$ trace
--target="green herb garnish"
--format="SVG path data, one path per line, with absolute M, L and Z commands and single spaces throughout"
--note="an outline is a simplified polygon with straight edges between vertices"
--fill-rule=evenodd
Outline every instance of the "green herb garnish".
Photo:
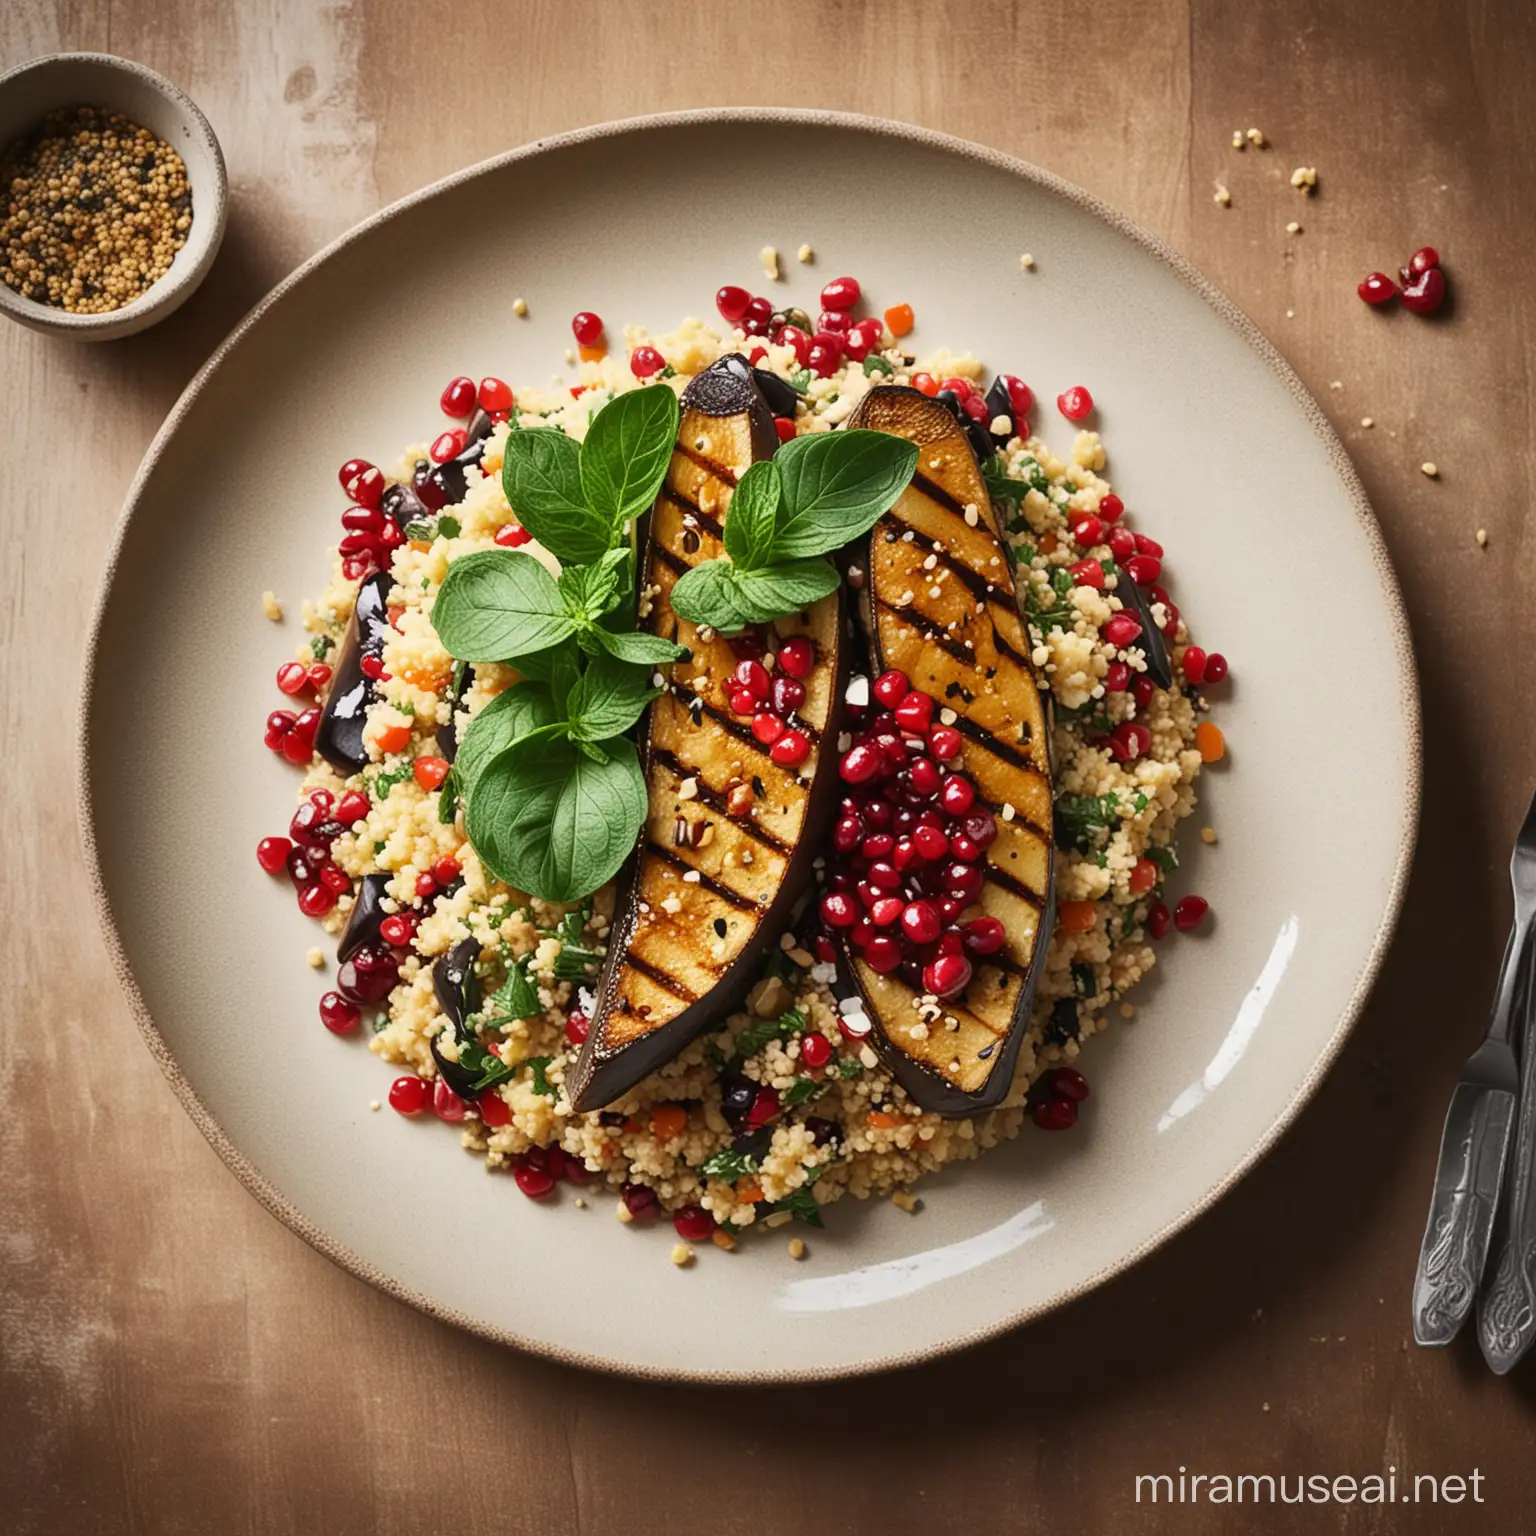
M 1117 820 L 1118 797 L 1113 791 L 1100 796 L 1083 796 L 1063 794 L 1057 798 L 1054 809 L 1056 835 L 1059 843 L 1075 851 L 1087 852 L 1097 831 L 1109 829 Z
M 801 1104 L 815 1097 L 825 1089 L 826 1084 L 808 1076 L 798 1076 L 789 1087 L 781 1095 L 781 1106 L 787 1108 Z
M 764 1020 L 749 1026 L 736 1037 L 735 1046 L 736 1054 L 739 1059 L 746 1059 L 755 1055 L 772 1041 L 788 1039 L 792 1035 L 801 1033 L 807 1024 L 803 1012 L 792 1008 L 771 1020 Z
M 824 1226 L 818 1203 L 809 1187 L 801 1187 L 783 1199 L 769 1205 L 769 1213 L 789 1212 L 795 1219 L 813 1227 L 820 1228 Z
M 833 1069 L 840 1078 L 847 1080 L 859 1076 L 863 1070 L 862 1064 L 858 1059 L 849 1057 L 840 1057 L 833 1064 Z
M 917 467 L 917 445 L 883 432 L 852 430 L 804 435 L 783 445 L 773 459 L 751 465 L 735 490 L 724 526 L 725 558 L 706 562 L 683 574 L 670 595 L 676 611 L 693 622 L 727 633 L 804 609 L 836 589 L 840 578 L 824 556 L 866 532 L 905 489 Z
M 696 1171 L 701 1177 L 716 1178 L 734 1181 L 756 1171 L 757 1165 L 753 1158 L 734 1149 L 728 1148 L 714 1154 L 698 1167 Z
M 525 1059 L 520 1065 L 527 1067 L 530 1071 L 532 1088 L 536 1093 L 553 1098 L 557 1096 L 555 1088 L 547 1081 L 546 1070 L 553 1061 L 553 1057 L 534 1057 Z
M 413 777 L 414 766 L 412 761 L 406 760 L 387 770 L 381 771 L 374 777 L 371 787 L 373 798 L 381 803 L 388 798 L 394 787 Z
M 1079 962 L 1071 965 L 1070 969 L 1075 993 L 1081 998 L 1093 998 L 1096 994 L 1096 980 L 1093 965 Z

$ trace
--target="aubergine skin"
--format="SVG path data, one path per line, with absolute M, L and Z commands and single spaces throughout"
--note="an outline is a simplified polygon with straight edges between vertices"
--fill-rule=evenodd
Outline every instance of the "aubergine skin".
M 389 627 L 387 601 L 394 579 L 382 570 L 367 578 L 359 587 L 353 613 L 340 648 L 315 737 L 315 750 L 346 776 L 360 772 L 369 760 L 363 736 L 368 710 L 378 697 L 376 684 L 360 670 L 363 656 L 381 659 Z
M 998 526 L 969 437 L 944 406 L 907 387 L 878 386 L 867 394 L 848 424 L 892 432 L 920 445 L 919 467 L 910 486 L 849 557 L 866 572 L 859 612 L 869 643 L 872 676 L 892 666 L 950 710 L 964 741 L 964 770 L 998 821 L 998 837 L 987 851 L 980 907 L 1003 922 L 1007 936 L 999 955 L 973 960 L 974 974 L 964 994 L 942 1004 L 956 1028 L 937 1020 L 923 1040 L 912 1040 L 916 995 L 899 974 L 877 974 L 843 942 L 840 986 L 857 988 L 873 1025 L 871 1043 L 916 1104 L 947 1117 L 967 1117 L 997 1107 L 1011 1087 L 1054 923 L 1054 857 L 1048 726 Z M 951 579 L 935 581 L 922 567 L 935 552 Z
M 433 989 L 439 1007 L 448 1019 L 456 1036 L 462 1039 L 465 1029 L 465 1022 L 480 1006 L 480 989 L 475 969 L 481 950 L 480 941 L 472 937 L 461 941 L 438 959 L 433 968 Z M 439 1051 L 437 1036 L 433 1036 L 428 1044 L 443 1080 L 460 1097 L 473 1097 L 476 1076 Z
M 336 956 L 338 963 L 344 962 L 363 947 L 384 945 L 379 926 L 389 914 L 382 905 L 391 875 L 384 873 L 363 875 L 358 885 L 353 908 L 338 943 Z
M 721 554 L 721 522 L 732 487 L 751 463 L 772 453 L 777 442 L 771 414 L 744 359 L 725 358 L 694 380 L 685 392 L 677 449 L 647 528 L 643 581 L 657 590 L 647 624 L 693 650 L 691 662 L 675 664 L 669 688 L 649 709 L 640 733 L 650 806 L 638 849 L 620 878 L 607 960 L 597 982 L 588 1038 L 565 1080 L 574 1110 L 584 1113 L 610 1104 L 724 1018 L 742 1000 L 788 922 L 826 837 L 836 805 L 835 741 L 841 724 L 849 652 L 842 588 L 804 614 L 774 621 L 774 635 L 809 634 L 818 655 L 796 723 L 812 740 L 812 755 L 798 770 L 779 767 L 730 709 L 722 686 L 737 662 L 726 639 L 701 634 L 673 611 L 667 594 L 684 570 Z

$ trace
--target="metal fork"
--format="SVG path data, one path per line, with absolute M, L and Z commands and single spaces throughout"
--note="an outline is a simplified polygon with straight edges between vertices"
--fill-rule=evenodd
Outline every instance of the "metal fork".
M 1515 844 L 1510 867 L 1515 909 L 1486 1038 L 1464 1065 L 1447 1113 L 1432 1200 L 1413 1291 L 1414 1336 L 1420 1345 L 1441 1346 L 1451 1342 L 1471 1312 L 1487 1264 L 1520 1089 L 1520 1074 L 1516 1057 L 1531 999 L 1532 928 L 1536 913 L 1536 803 L 1533 799 Z

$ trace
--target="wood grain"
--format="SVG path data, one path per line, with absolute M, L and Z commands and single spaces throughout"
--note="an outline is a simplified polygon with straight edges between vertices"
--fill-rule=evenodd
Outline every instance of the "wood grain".
M 0 15 L 0 65 L 59 48 L 103 48 L 150 63 L 194 93 L 224 140 L 234 196 L 230 235 L 215 274 L 182 313 L 146 336 L 92 350 L 4 328 L 0 346 L 11 424 L 0 487 L 10 557 L 0 572 L 0 713 L 11 729 L 0 808 L 0 954 L 14 1000 L 0 1033 L 5 1220 L 0 1315 L 0 1504 L 7 1528 L 25 1532 L 548 1531 L 1441 1531 L 1451 1517 L 1426 1507 L 1156 1510 L 1134 1502 L 1134 1474 L 1176 1470 L 1485 1473 L 1485 1504 L 1454 1517 L 1471 1529 L 1529 1528 L 1532 1374 L 1497 1383 L 1467 1349 L 1425 1354 L 1407 1344 L 1407 1294 L 1449 1081 L 1481 1026 L 1507 909 L 1501 866 L 1533 783 L 1531 470 L 1536 461 L 1529 211 L 1536 196 L 1536 13 L 1520 1 L 1137 5 L 782 1 L 770 10 L 679 1 L 665 8 L 545 0 L 515 5 L 153 0 L 18 4 Z M 1184 250 L 1274 337 L 1336 421 L 1363 474 L 1403 580 L 1423 671 L 1427 780 L 1422 847 L 1398 943 L 1359 1031 L 1313 1105 L 1271 1158 L 1212 1214 L 1130 1275 L 1049 1320 L 985 1348 L 893 1379 L 795 1391 L 712 1393 L 590 1378 L 482 1346 L 377 1295 L 320 1259 L 256 1206 L 198 1137 L 142 1049 L 91 922 L 69 795 L 79 652 L 117 506 L 153 430 L 193 370 L 242 311 L 298 260 L 371 209 L 465 163 L 552 131 L 643 111 L 724 103 L 831 105 L 908 119 L 994 144 L 1084 184 Z M 1453 271 L 1454 305 L 1434 323 L 1364 311 L 1353 284 L 1430 240 Z M 1305 201 L 1287 182 L 1295 164 L 1319 168 L 1318 195 Z M 1273 147 L 1234 153 L 1231 131 L 1261 126 Z M 1318 688 L 1350 686 L 1347 657 Z

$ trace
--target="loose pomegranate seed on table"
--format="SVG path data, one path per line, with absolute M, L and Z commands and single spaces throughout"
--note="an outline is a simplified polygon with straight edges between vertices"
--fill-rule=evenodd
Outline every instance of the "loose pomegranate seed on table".
M 476 401 L 476 387 L 474 381 L 466 376 L 458 376 L 451 380 L 444 389 L 440 398 L 440 406 L 445 415 L 454 419 L 465 419 L 472 414 Z
M 268 875 L 275 875 L 283 870 L 292 847 L 290 840 L 283 837 L 267 837 L 260 840 L 257 847 L 257 857 L 259 865 Z
M 673 1226 L 679 1237 L 686 1241 L 699 1242 L 708 1240 L 716 1227 L 715 1219 L 701 1207 L 695 1204 L 688 1204 L 679 1208 L 673 1215 Z
M 282 664 L 276 671 L 276 681 L 278 689 L 287 695 L 295 695 L 304 690 L 309 684 L 308 669 L 302 664 L 295 661 Z
M 528 1198 L 537 1200 L 547 1197 L 554 1189 L 555 1179 L 544 1159 L 535 1164 L 531 1159 L 531 1152 L 512 1159 L 514 1179 L 520 1191 Z
M 432 1107 L 437 1117 L 452 1124 L 463 1120 L 468 1112 L 469 1106 L 467 1102 L 451 1089 L 445 1080 L 438 1078 L 433 1089 Z
M 1369 305 L 1380 306 L 1388 302 L 1396 296 L 1398 291 L 1397 286 L 1385 273 L 1374 272 L 1367 275 L 1360 283 L 1357 290 L 1360 298 Z
M 511 387 L 504 381 L 491 375 L 480 380 L 476 393 L 476 397 L 479 407 L 489 413 L 510 412 L 514 403 L 514 396 Z
M 733 285 L 724 285 L 716 292 L 716 307 L 722 318 L 731 324 L 737 323 L 745 316 L 752 297 L 746 289 Z
M 1224 655 L 1218 652 L 1212 652 L 1205 658 L 1204 669 L 1204 681 L 1208 683 L 1218 683 L 1224 680 L 1228 674 L 1228 662 Z
M 475 1108 L 482 1122 L 487 1128 L 494 1129 L 503 1127 L 511 1122 L 512 1111 L 505 1101 L 493 1088 L 480 1093 L 475 1100 Z
M 390 1107 L 403 1116 L 414 1116 L 425 1112 L 430 1105 L 433 1091 L 432 1085 L 428 1080 L 414 1076 L 400 1076 L 393 1081 L 388 1092 L 388 1100 Z
M 1446 280 L 1440 267 L 1431 267 L 1414 276 L 1401 289 L 1401 300 L 1404 307 L 1417 314 L 1428 314 L 1439 308 L 1446 295 Z
M 1074 423 L 1084 420 L 1093 410 L 1094 404 L 1090 391 L 1085 386 L 1075 385 L 1065 391 L 1057 397 L 1057 404 L 1061 414 Z
M 604 323 L 596 313 L 582 311 L 574 315 L 571 322 L 572 331 L 578 343 L 585 346 L 595 346 L 604 335 Z
M 328 991 L 320 998 L 319 1009 L 321 1021 L 327 1030 L 335 1034 L 346 1034 L 357 1028 L 361 1016 L 359 1007 L 335 991 Z
M 1200 927 L 1209 910 L 1209 903 L 1202 897 L 1191 894 L 1183 897 L 1176 904 L 1173 911 L 1173 924 L 1180 932 L 1192 932 Z
M 861 286 L 855 278 L 845 276 L 833 279 L 822 288 L 820 295 L 821 308 L 826 310 L 843 311 L 850 310 L 857 305 L 861 297 Z
M 1077 1103 L 1064 1095 L 1047 1099 L 1035 1107 L 1032 1113 L 1033 1122 L 1041 1129 L 1052 1131 L 1064 1131 L 1072 1128 L 1078 1119 Z

